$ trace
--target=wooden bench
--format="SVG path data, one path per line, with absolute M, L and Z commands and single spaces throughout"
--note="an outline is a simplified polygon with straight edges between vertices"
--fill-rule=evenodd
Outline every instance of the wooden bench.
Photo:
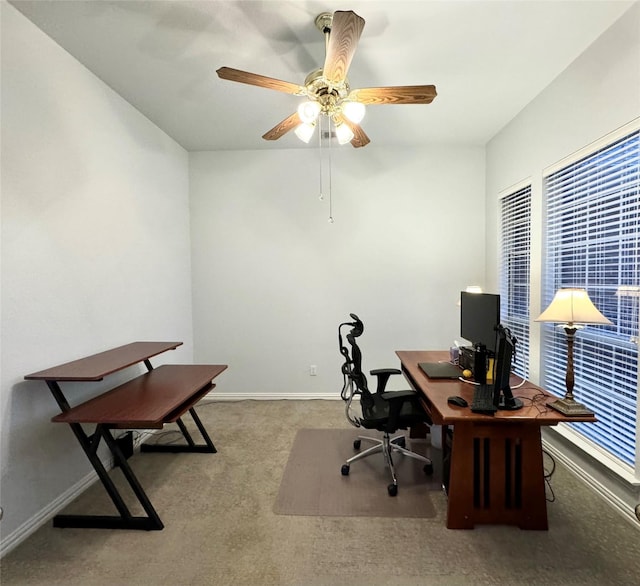
M 154 369 L 149 358 L 180 346 L 183 342 L 135 342 L 129 344 L 25 376 L 26 380 L 44 380 L 62 411 L 51 421 L 65 423 L 70 426 L 119 513 L 115 516 L 77 515 L 57 515 L 54 519 L 54 527 L 80 527 L 161 530 L 164 526 L 123 454 L 112 434 L 111 429 L 159 429 L 168 423 L 176 423 L 185 439 L 186 444 L 141 444 L 141 452 L 198 452 L 215 453 L 216 449 L 195 410 L 195 405 L 216 386 L 211 381 L 226 369 L 228 365 L 164 365 Z M 80 381 L 88 382 L 101 380 L 106 376 L 139 363 L 145 363 L 147 372 L 76 406 L 71 406 L 60 388 L 59 382 Z M 113 456 L 115 465 L 120 467 L 133 492 L 144 509 L 146 516 L 133 516 L 97 454 L 101 439 L 105 441 Z M 181 419 L 188 411 L 203 439 L 204 444 L 196 444 Z M 84 430 L 81 424 L 96 424 L 95 432 L 89 436 Z

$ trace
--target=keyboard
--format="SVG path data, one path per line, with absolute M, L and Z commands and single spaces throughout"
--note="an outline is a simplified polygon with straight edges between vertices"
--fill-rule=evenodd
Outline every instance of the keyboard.
M 496 412 L 497 408 L 494 404 L 494 390 L 493 385 L 482 384 L 475 386 L 471 409 L 473 412 L 492 413 Z

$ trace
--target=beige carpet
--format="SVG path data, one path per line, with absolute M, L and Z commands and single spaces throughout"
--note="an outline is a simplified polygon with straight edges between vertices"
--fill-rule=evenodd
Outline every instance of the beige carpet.
M 283 476 L 273 512 L 281 515 L 400 517 L 431 518 L 436 514 L 428 492 L 441 489 L 441 476 L 437 468 L 432 476 L 427 476 L 420 461 L 400 455 L 393 455 L 399 489 L 397 497 L 389 497 L 386 486 L 391 482 L 390 472 L 386 469 L 382 453 L 352 463 L 349 476 L 341 475 L 341 467 L 345 460 L 355 454 L 353 442 L 360 434 L 371 437 L 382 436 L 374 431 L 353 429 L 302 429 L 297 432 Z M 412 442 L 408 447 L 429 457 L 430 447 L 425 440 Z M 362 451 L 374 444 L 362 441 Z
M 440 489 L 427 494 L 437 513 L 432 518 L 279 515 L 272 511 L 297 431 L 304 429 L 349 429 L 341 401 L 306 400 L 201 402 L 197 409 L 219 452 L 215 454 L 134 454 L 131 465 L 166 526 L 163 531 L 134 531 L 54 528 L 49 520 L 0 561 L 0 585 L 7 586 L 332 586 L 346 584 L 354 586 L 638 586 L 640 573 L 639 525 L 629 523 L 594 490 L 558 463 L 550 480 L 549 531 L 523 531 L 516 527 L 480 525 L 470 532 L 446 529 L 447 498 Z M 65 513 L 112 514 L 114 508 L 98 481 L 64 509 Z M 387 479 L 374 487 L 385 500 Z M 365 471 L 353 465 L 349 482 Z M 401 474 L 398 500 L 406 495 Z M 112 478 L 120 480 L 120 470 L 111 471 Z M 3 492 L 5 511 L 11 506 Z M 187 427 L 195 434 L 195 426 L 187 420 Z M 61 463 L 73 454 L 63 454 Z

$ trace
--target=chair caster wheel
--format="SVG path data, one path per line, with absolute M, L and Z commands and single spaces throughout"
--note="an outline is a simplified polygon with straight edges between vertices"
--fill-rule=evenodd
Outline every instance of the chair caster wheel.
M 388 492 L 389 496 L 394 497 L 397 495 L 398 489 L 397 485 L 395 484 L 389 484 L 388 487 Z
M 432 475 L 434 471 L 433 464 L 431 463 L 429 464 L 425 464 L 423 468 L 425 474 L 428 475 Z
M 361 440 L 359 439 L 355 439 L 353 443 L 353 446 L 355 450 L 359 450 L 361 446 Z
M 348 464 L 344 464 L 341 469 L 341 474 L 344 476 L 348 476 L 349 474 L 350 468 Z

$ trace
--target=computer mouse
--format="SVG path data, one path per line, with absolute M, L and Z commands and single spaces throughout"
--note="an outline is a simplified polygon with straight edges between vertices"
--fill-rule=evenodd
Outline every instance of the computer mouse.
M 449 404 L 461 407 L 467 407 L 468 405 L 467 401 L 463 398 L 459 396 L 450 396 L 447 400 L 448 404 Z

